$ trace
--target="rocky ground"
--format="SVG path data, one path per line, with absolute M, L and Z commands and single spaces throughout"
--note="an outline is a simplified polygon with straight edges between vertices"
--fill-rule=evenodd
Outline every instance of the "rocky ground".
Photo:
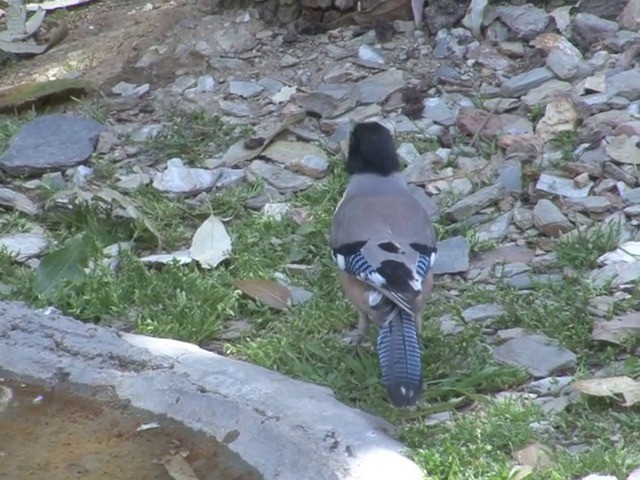
M 496 6 L 473 2 L 462 24 L 430 36 L 409 22 L 397 21 L 382 28 L 343 27 L 312 37 L 264 24 L 253 9 L 201 17 L 183 5 L 127 4 L 132 17 L 148 30 L 150 18 L 168 29 L 136 40 L 140 47 L 109 71 L 100 62 L 47 74 L 90 77 L 102 82 L 105 96 L 67 107 L 65 116 L 7 115 L 0 120 L 0 241 L 3 296 L 52 305 L 77 318 L 189 341 L 333 388 L 340 399 L 393 420 L 428 478 L 640 478 L 640 418 L 633 405 L 640 401 L 638 349 L 640 256 L 640 68 L 638 61 L 640 2 L 632 0 L 614 12 L 578 7 Z M 341 167 L 351 122 L 378 119 L 393 131 L 413 191 L 433 216 L 439 236 L 438 287 L 424 318 L 426 391 L 422 403 L 410 412 L 390 409 L 380 384 L 372 345 L 354 357 L 343 337 L 356 318 L 339 293 L 327 247 L 328 224 L 346 179 Z M 7 77 L 14 84 L 44 75 L 48 61 L 43 57 L 11 66 Z M 69 55 L 77 41 L 51 53 L 50 62 Z

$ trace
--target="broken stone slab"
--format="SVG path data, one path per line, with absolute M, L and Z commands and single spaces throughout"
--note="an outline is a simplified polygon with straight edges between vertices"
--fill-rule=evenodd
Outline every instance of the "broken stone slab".
M 213 437 L 238 454 L 267 479 L 386 480 L 391 472 L 404 480 L 421 480 L 423 475 L 419 467 L 403 455 L 404 446 L 391 437 L 393 427 L 384 420 L 338 402 L 328 388 L 288 378 L 270 370 L 209 352 L 189 343 L 120 332 L 75 320 L 57 313 L 54 309 L 32 310 L 17 302 L 0 302 L 0 375 L 20 381 L 38 382 L 53 387 L 63 382 L 78 394 L 90 395 L 91 390 L 109 389 L 117 398 L 143 410 L 166 416 Z
M 610 76 L 607 80 L 607 93 L 610 97 L 617 96 L 621 96 L 631 100 L 635 100 L 640 98 L 640 68 L 636 68 L 636 69 L 624 71 Z
M 481 304 L 475 305 L 464 310 L 461 314 L 466 323 L 487 323 L 506 314 L 507 313 L 504 307 L 498 304 Z
M 0 207 L 2 207 L 22 212 L 31 215 L 38 215 L 40 211 L 37 205 L 26 196 L 23 194 L 7 188 L 0 187 Z
M 279 166 L 260 160 L 255 160 L 246 168 L 247 172 L 264 179 L 268 184 L 281 191 L 298 191 L 306 189 L 312 186 L 315 182 L 309 177 L 291 172 Z
M 577 186 L 572 179 L 565 178 L 550 174 L 542 173 L 539 178 L 536 184 L 536 189 L 542 191 L 564 197 L 584 197 L 588 196 L 590 191 L 594 184 L 590 182 L 583 186 Z
M 571 392 L 570 385 L 574 380 L 574 376 L 554 376 L 545 378 L 532 382 L 526 387 L 529 392 L 540 395 L 553 396 L 557 396 L 561 394 L 567 394 Z
M 562 274 L 532 274 L 527 272 L 514 275 L 504 280 L 505 285 L 515 288 L 517 290 L 528 290 L 534 287 L 536 283 L 558 283 L 564 280 Z
M 534 6 L 530 4 L 514 5 L 494 7 L 493 12 L 487 10 L 484 20 L 486 24 L 489 18 L 498 18 L 514 32 L 518 38 L 525 40 L 531 40 L 544 31 L 551 20 L 551 16 L 543 9 Z
M 613 205 L 609 199 L 603 196 L 587 196 L 589 197 L 575 198 L 568 198 L 563 201 L 564 205 L 572 210 L 593 213 L 604 213 L 611 209 Z
M 509 97 L 519 97 L 525 94 L 531 90 L 555 78 L 555 74 L 547 67 L 540 67 L 512 77 L 504 82 L 501 87 L 502 94 Z
M 491 241 L 498 242 L 502 241 L 507 234 L 512 218 L 512 212 L 508 212 L 487 223 L 480 226 L 474 235 L 478 241 Z
M 355 86 L 355 91 L 358 102 L 362 104 L 381 103 L 393 93 L 397 91 L 405 85 L 405 75 L 402 70 L 394 69 L 393 69 L 373 75 L 358 82 Z
M 537 203 L 533 211 L 533 220 L 535 226 L 549 236 L 554 237 L 558 237 L 562 234 L 572 230 L 574 227 L 570 221 L 554 203 L 547 199 L 540 199 Z
M 265 87 L 256 82 L 251 81 L 231 80 L 229 83 L 229 93 L 233 95 L 248 99 L 254 97 L 258 95 L 264 91 Z
M 455 221 L 460 221 L 465 219 L 477 212 L 487 207 L 501 199 L 504 194 L 504 186 L 500 184 L 496 184 L 484 188 L 461 200 L 445 211 L 445 216 L 449 219 Z
M 87 161 L 93 155 L 100 133 L 105 129 L 103 125 L 91 119 L 62 114 L 52 114 L 37 117 L 21 127 L 11 140 L 7 149 L 0 157 L 0 169 L 13 176 L 34 175 L 56 170 L 63 170 Z
M 616 287 L 625 284 L 632 283 L 640 279 L 640 270 L 637 263 L 618 262 L 616 263 L 612 263 L 600 268 L 594 270 L 589 274 L 589 278 L 596 287 L 600 287 L 604 286 L 610 282 L 613 287 Z
M 16 234 L 0 237 L 0 249 L 5 249 L 9 256 L 13 258 L 18 262 L 23 263 L 33 258 L 39 257 L 48 247 L 49 242 L 43 235 L 28 233 L 18 233 Z
M 466 238 L 461 236 L 457 236 L 442 240 L 437 243 L 438 252 L 433 271 L 434 274 L 447 274 L 462 273 L 467 271 L 469 267 L 470 244 Z
M 575 368 L 577 359 L 575 354 L 561 345 L 557 341 L 542 334 L 528 334 L 518 338 L 514 338 L 499 346 L 493 348 L 493 354 L 496 361 L 510 365 L 522 368 L 535 377 L 547 377 L 558 371 Z
M 324 118 L 334 118 L 341 115 L 355 107 L 357 103 L 357 97 L 353 90 L 354 86 L 350 85 L 348 88 L 338 92 L 322 91 L 315 91 L 307 93 L 298 93 L 291 96 L 298 105 L 306 111 L 318 114 Z

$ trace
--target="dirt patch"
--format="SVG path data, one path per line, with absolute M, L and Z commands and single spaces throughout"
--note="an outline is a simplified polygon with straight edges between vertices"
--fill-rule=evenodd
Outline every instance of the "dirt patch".
M 79 72 L 85 78 L 94 82 L 99 86 L 117 83 L 125 70 L 131 75 L 130 66 L 135 63 L 143 52 L 151 46 L 162 43 L 165 35 L 173 30 L 179 22 L 197 18 L 198 11 L 195 2 L 181 0 L 159 3 L 149 10 L 144 7 L 150 3 L 145 0 L 112 0 L 93 2 L 69 12 L 58 11 L 50 15 L 51 22 L 64 21 L 68 23 L 70 31 L 69 35 L 64 41 L 47 53 L 18 63 L 4 72 L 1 79 L 3 87 L 32 81 L 58 78 L 66 73 Z M 171 71 L 154 70 L 154 83 L 165 84 L 175 77 L 175 69 Z

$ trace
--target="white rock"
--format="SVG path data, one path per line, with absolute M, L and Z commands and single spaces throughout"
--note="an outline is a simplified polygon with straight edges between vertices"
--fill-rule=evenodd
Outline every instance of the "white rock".
M 30 259 L 41 255 L 48 246 L 50 242 L 42 235 L 27 233 L 19 233 L 0 238 L 0 249 L 6 249 L 7 253 L 17 261 L 20 262 L 25 262 Z
M 153 187 L 161 191 L 173 193 L 178 193 L 195 194 L 209 190 L 216 184 L 220 174 L 207 170 L 199 168 L 193 168 L 184 166 L 182 160 L 178 158 L 174 158 L 167 162 L 167 169 L 163 172 L 159 172 L 154 175 L 153 182 Z

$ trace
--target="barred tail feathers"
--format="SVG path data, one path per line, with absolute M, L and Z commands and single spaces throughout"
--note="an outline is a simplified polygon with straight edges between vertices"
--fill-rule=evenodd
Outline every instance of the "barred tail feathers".
M 388 394 L 392 404 L 397 407 L 407 407 L 415 404 L 419 398 L 422 391 L 422 383 L 421 350 L 413 316 L 405 311 L 396 307 L 390 319 L 380 328 L 377 341 L 377 347 L 381 369 L 382 380 L 387 389 Z

